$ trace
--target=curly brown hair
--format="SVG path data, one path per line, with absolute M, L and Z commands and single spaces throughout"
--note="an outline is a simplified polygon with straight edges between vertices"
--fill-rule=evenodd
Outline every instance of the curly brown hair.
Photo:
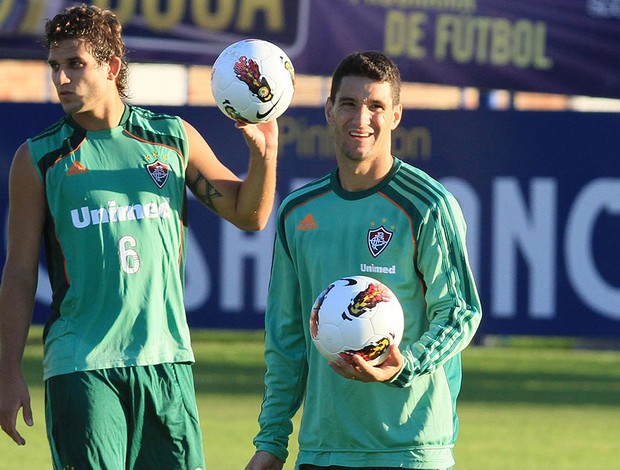
M 52 19 L 45 22 L 44 45 L 48 51 L 56 46 L 59 41 L 70 39 L 84 39 L 90 52 L 100 64 L 106 63 L 115 55 L 121 59 L 121 67 L 116 80 L 116 85 L 121 97 L 127 98 L 128 66 L 126 58 L 126 49 L 122 37 L 122 26 L 114 13 L 110 10 L 105 10 L 98 7 L 84 4 L 68 7 Z

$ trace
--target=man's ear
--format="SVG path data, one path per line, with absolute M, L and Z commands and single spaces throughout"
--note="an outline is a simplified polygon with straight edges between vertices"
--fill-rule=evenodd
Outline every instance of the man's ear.
M 328 97 L 325 104 L 325 115 L 327 123 L 331 125 L 332 121 L 332 111 L 333 105 L 332 100 Z
M 116 80 L 116 78 L 120 72 L 122 61 L 118 56 L 113 56 L 108 62 L 109 70 L 108 75 L 108 79 L 114 81 Z
M 393 120 L 391 128 L 393 130 L 397 128 L 402 118 L 402 113 L 403 109 L 402 104 L 398 103 L 400 104 L 394 106 L 393 109 Z

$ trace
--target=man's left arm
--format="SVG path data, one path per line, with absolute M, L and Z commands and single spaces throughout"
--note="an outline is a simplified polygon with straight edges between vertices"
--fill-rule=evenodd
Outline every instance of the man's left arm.
M 454 197 L 447 194 L 443 206 L 438 206 L 429 212 L 418 239 L 418 251 L 417 264 L 426 287 L 426 299 L 429 327 L 415 343 L 403 350 L 404 364 L 399 374 L 389 382 L 396 387 L 408 386 L 416 376 L 430 374 L 447 361 L 463 350 L 472 340 L 481 320 L 482 312 L 481 304 L 469 262 L 466 245 L 466 226 L 461 209 Z
M 247 173 L 244 179 L 240 179 L 227 167 L 223 164 L 197 130 L 188 123 L 184 122 L 189 144 L 189 159 L 186 175 L 187 184 L 195 196 L 207 207 L 242 230 L 254 231 L 264 229 L 272 210 L 275 196 L 278 143 L 278 128 L 276 120 L 267 123 L 255 124 L 236 123 L 236 125 L 242 132 L 249 149 L 249 160 Z

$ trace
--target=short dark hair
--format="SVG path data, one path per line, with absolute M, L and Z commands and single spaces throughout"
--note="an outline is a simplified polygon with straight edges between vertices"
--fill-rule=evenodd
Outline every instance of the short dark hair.
M 70 39 L 82 39 L 86 42 L 90 52 L 99 63 L 106 63 L 114 56 L 121 58 L 121 67 L 116 80 L 117 88 L 121 97 L 127 98 L 128 66 L 126 58 L 126 49 L 122 37 L 122 26 L 114 13 L 110 10 L 105 10 L 98 7 L 84 4 L 68 7 L 46 22 L 45 26 L 44 43 L 45 47 L 48 51 L 56 46 L 59 41 Z
M 369 51 L 365 52 L 355 52 L 344 58 L 337 67 L 332 76 L 331 86 L 329 99 L 333 102 L 339 90 L 343 76 L 359 76 L 389 83 L 392 91 L 392 99 L 394 104 L 400 104 L 400 98 L 401 79 L 398 67 L 392 59 L 382 52 L 376 51 Z

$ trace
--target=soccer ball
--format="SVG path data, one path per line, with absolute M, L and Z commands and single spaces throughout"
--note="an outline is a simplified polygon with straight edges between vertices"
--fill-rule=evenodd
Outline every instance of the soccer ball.
M 402 338 L 404 326 L 404 317 L 400 302 L 388 287 L 375 279 L 365 276 L 354 276 L 335 280 L 315 300 L 310 317 L 310 331 L 314 345 L 325 358 L 332 361 L 339 357 L 349 360 L 351 355 L 359 354 L 373 365 L 381 364 L 387 357 L 389 344 L 399 344 Z
M 214 63 L 211 76 L 211 87 L 213 96 L 219 109 L 232 119 L 249 123 L 267 122 L 275 119 L 284 113 L 289 106 L 293 96 L 295 78 L 293 64 L 281 48 L 267 41 L 256 39 L 247 39 L 233 43 L 222 51 Z

